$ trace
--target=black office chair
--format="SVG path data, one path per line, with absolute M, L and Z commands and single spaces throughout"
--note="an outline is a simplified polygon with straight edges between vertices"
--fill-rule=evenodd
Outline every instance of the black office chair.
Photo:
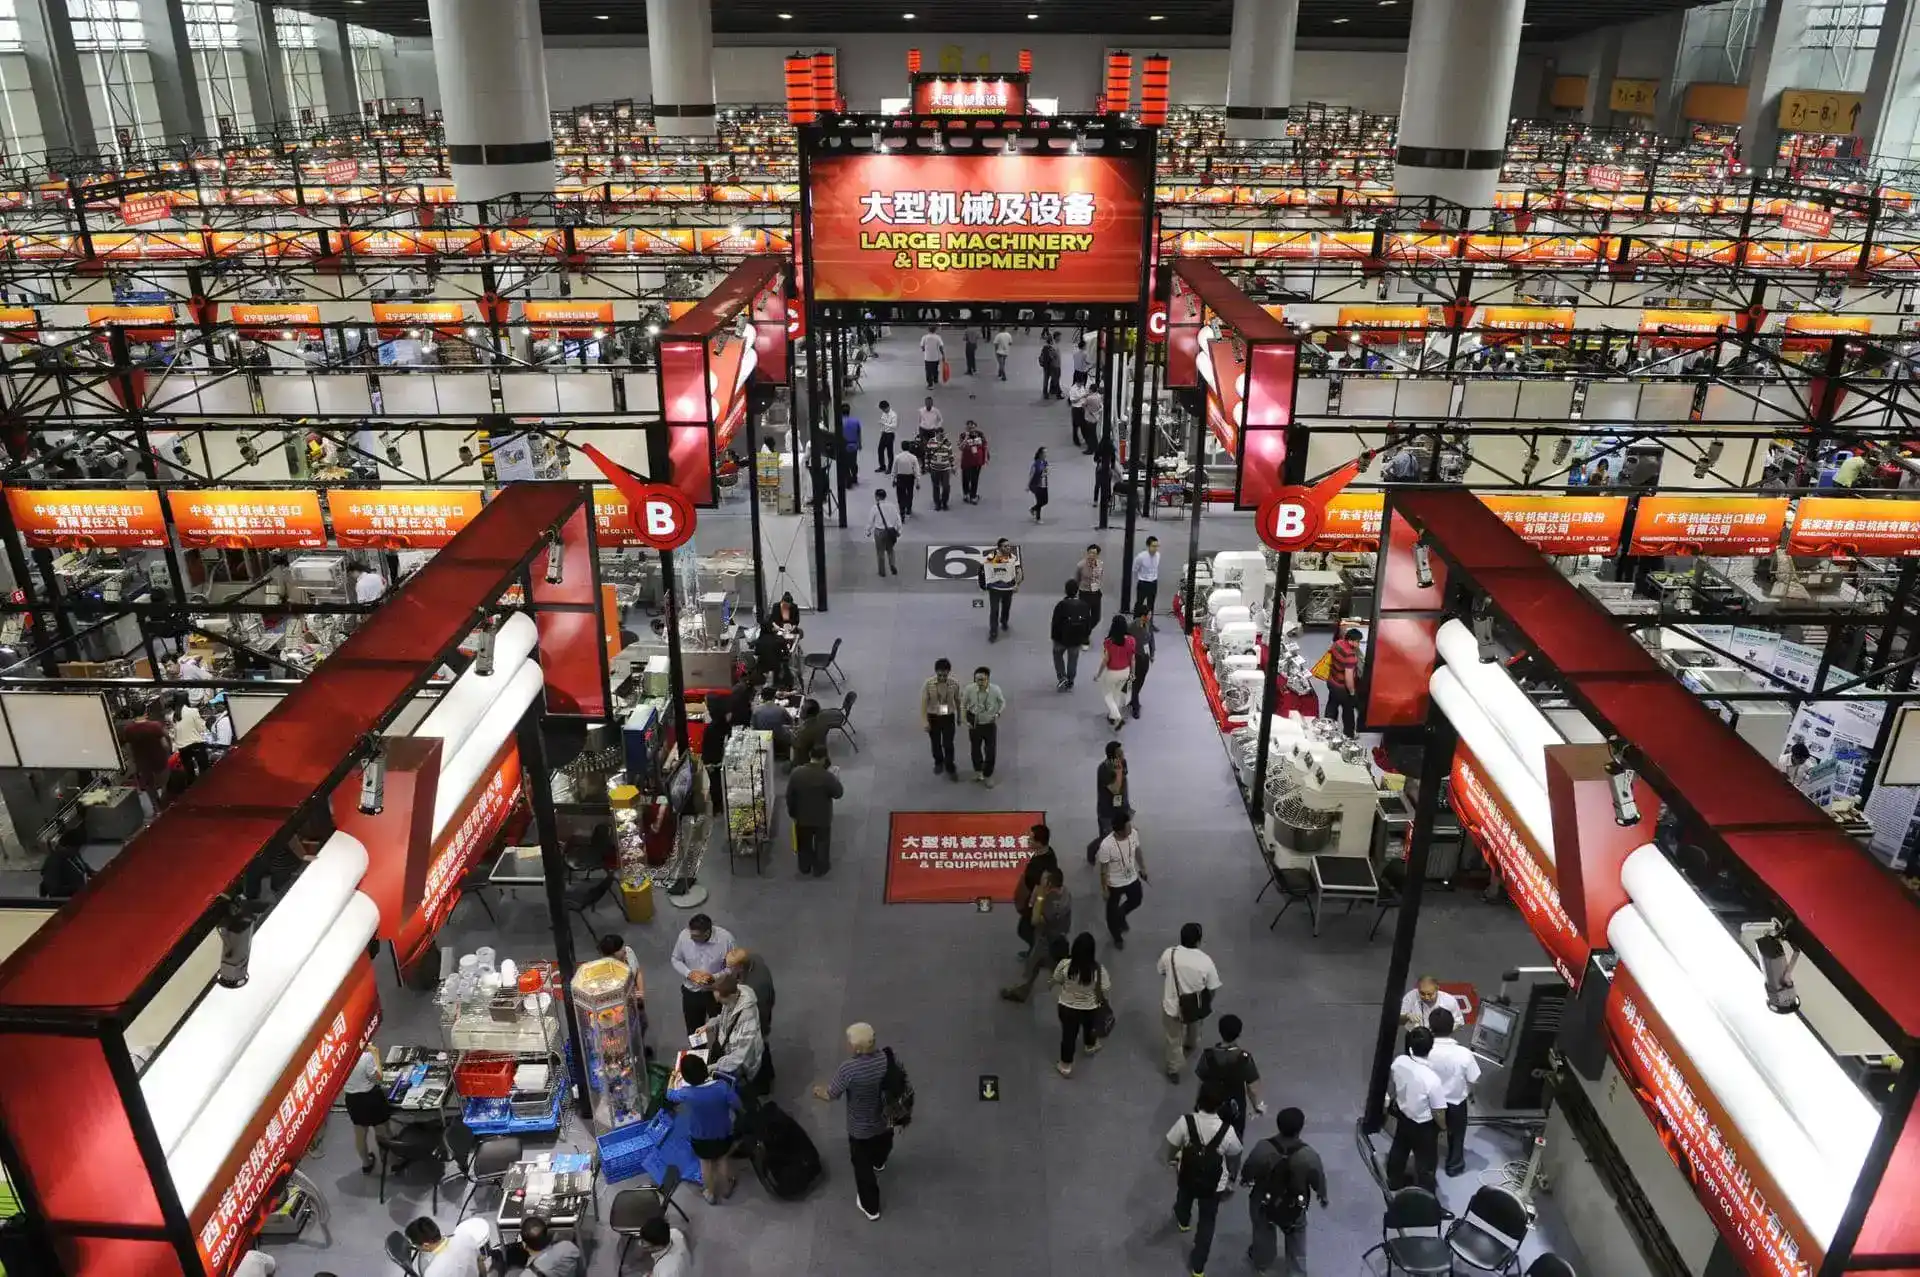
M 588 917 L 588 911 L 610 894 L 613 880 L 610 874 L 567 885 L 564 892 L 564 907 L 579 918 L 589 937 L 597 940 L 599 934 Z
M 1526 1269 L 1526 1277 L 1577 1277 L 1575 1270 L 1567 1260 L 1551 1253 L 1543 1253 Z
M 468 1186 L 455 1220 L 462 1219 L 475 1193 L 484 1185 L 501 1183 L 512 1166 L 521 1159 L 522 1149 L 520 1140 L 514 1136 L 481 1138 L 475 1135 L 463 1120 L 456 1120 L 446 1130 L 446 1149 L 457 1170 L 440 1182 L 444 1184 L 463 1180 Z
M 1407 868 L 1405 860 L 1395 857 L 1389 859 L 1379 867 L 1376 875 L 1378 886 L 1377 915 L 1368 936 L 1369 941 L 1374 939 L 1388 912 L 1399 907 L 1406 879 Z
M 850 722 L 851 713 L 857 700 L 858 692 L 849 691 L 845 695 L 842 706 L 822 708 L 822 717 L 828 723 L 827 731 L 840 730 L 858 753 L 859 747 Z
M 1454 1257 L 1480 1271 L 1510 1273 L 1517 1268 L 1519 1249 L 1532 1225 L 1525 1203 L 1506 1189 L 1488 1185 L 1475 1191 L 1464 1213 L 1457 1219 L 1446 1236 Z
M 439 1170 L 446 1161 L 445 1131 L 437 1125 L 411 1123 L 399 1125 L 393 1134 L 376 1134 L 376 1141 L 380 1154 L 380 1171 L 378 1200 L 384 1204 L 384 1191 L 390 1169 L 403 1170 L 409 1165 L 420 1162 L 431 1162 L 435 1169 L 433 1188 L 433 1207 L 438 1210 Z
M 670 1208 L 680 1213 L 684 1222 L 691 1222 L 686 1213 L 672 1198 L 682 1182 L 678 1166 L 668 1165 L 658 1187 L 628 1189 L 620 1191 L 612 1201 L 608 1215 L 608 1226 L 622 1238 L 614 1272 L 624 1272 L 627 1249 L 632 1239 L 638 1236 L 641 1228 L 650 1219 L 665 1216 Z
M 1396 1271 L 1419 1277 L 1437 1277 L 1452 1273 L 1451 1253 L 1442 1231 L 1445 1213 L 1437 1197 L 1423 1188 L 1407 1187 L 1395 1192 L 1388 1200 L 1382 1221 L 1382 1240 L 1363 1255 L 1362 1260 L 1377 1252 L 1386 1256 L 1388 1277 Z
M 457 888 L 456 907 L 458 901 L 470 898 L 475 900 L 486 910 L 491 924 L 498 925 L 496 914 L 483 892 L 496 889 L 490 877 L 495 861 L 495 857 L 483 857 L 480 863 L 460 881 Z
M 407 1277 L 420 1277 L 415 1264 L 415 1248 L 401 1231 L 392 1231 L 386 1236 L 385 1249 L 389 1257 Z
M 809 653 L 804 656 L 803 661 L 807 676 L 805 689 L 810 695 L 814 679 L 825 672 L 837 690 L 844 690 L 840 679 L 845 677 L 837 662 L 837 655 L 843 640 L 837 637 L 827 653 Z
M 1312 900 L 1313 877 L 1309 871 L 1303 868 L 1275 868 L 1270 873 L 1269 885 L 1277 885 L 1286 900 L 1269 925 L 1270 932 L 1295 902 L 1306 902 L 1311 916 L 1314 907 Z

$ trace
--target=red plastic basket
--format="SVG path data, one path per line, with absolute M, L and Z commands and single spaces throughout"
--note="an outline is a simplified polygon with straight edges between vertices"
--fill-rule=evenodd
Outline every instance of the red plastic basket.
M 510 1096 L 517 1063 L 513 1055 L 494 1052 L 474 1052 L 468 1054 L 454 1070 L 453 1078 L 455 1090 L 468 1098 L 506 1098 Z

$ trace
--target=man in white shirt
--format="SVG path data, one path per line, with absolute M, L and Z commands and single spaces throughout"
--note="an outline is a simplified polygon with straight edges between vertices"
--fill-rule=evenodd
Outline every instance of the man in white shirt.
M 890 567 L 893 576 L 899 575 L 895 553 L 899 529 L 897 519 L 885 506 L 886 492 L 883 486 L 874 489 L 874 502 L 867 526 L 867 535 L 873 540 L 879 573 L 883 577 L 887 575 Z
M 450 1235 L 443 1235 L 435 1221 L 422 1215 L 406 1226 L 405 1235 L 417 1249 L 416 1266 L 422 1277 L 486 1277 L 488 1264 L 485 1252 L 492 1242 L 491 1230 L 484 1217 L 471 1217 L 460 1223 Z
M 1406 1033 L 1406 1052 L 1392 1062 L 1389 1079 L 1389 1096 L 1396 1123 L 1386 1162 L 1387 1184 L 1390 1192 L 1407 1185 L 1406 1162 L 1410 1153 L 1415 1163 L 1414 1182 L 1430 1191 L 1437 1191 L 1437 1119 L 1447 1106 L 1441 1079 L 1428 1062 L 1435 1041 L 1431 1030 L 1417 1026 Z
M 944 427 L 943 413 L 936 407 L 933 396 L 927 396 L 919 413 L 918 438 L 920 442 L 924 442 L 926 438 L 941 431 Z
M 930 388 L 939 385 L 941 368 L 945 357 L 944 342 L 933 325 L 929 325 L 926 333 L 920 340 L 920 350 L 925 370 L 926 385 Z
M 1083 387 L 1087 382 L 1092 360 L 1088 347 L 1088 338 L 1084 333 L 1079 340 L 1075 342 L 1072 353 L 1072 384 Z
M 1447 1139 L 1446 1174 L 1455 1177 L 1465 1174 L 1465 1146 L 1471 1089 L 1479 1079 L 1481 1071 L 1478 1060 L 1469 1049 L 1452 1038 L 1455 1022 L 1452 1013 L 1443 1008 L 1435 1010 L 1430 1019 L 1430 1030 L 1434 1036 L 1434 1043 L 1428 1058 L 1429 1067 L 1439 1077 L 1446 1105 L 1445 1123 Z
M 1095 861 L 1100 878 L 1110 939 L 1116 948 L 1125 948 L 1124 934 L 1129 928 L 1127 916 L 1141 905 L 1144 883 L 1149 881 L 1138 834 L 1131 825 L 1130 813 L 1124 810 L 1114 813 L 1110 833 L 1100 841 L 1095 853 Z
M 1460 998 L 1439 988 L 1437 978 L 1431 975 L 1422 975 L 1415 986 L 1406 993 L 1401 1004 L 1401 1019 L 1403 1028 L 1431 1027 L 1431 1017 L 1434 1011 L 1444 1008 L 1451 1013 L 1455 1024 L 1464 1022 L 1466 1007 Z
M 1007 381 L 1007 361 L 1013 342 L 1010 331 L 1003 328 L 993 336 L 992 344 L 997 363 L 998 380 Z
M 1219 1199 L 1231 1186 L 1229 1166 L 1237 1162 L 1243 1148 L 1236 1132 L 1218 1113 L 1219 1094 L 1210 1087 L 1203 1087 L 1194 1112 L 1179 1119 L 1168 1131 L 1169 1161 L 1178 1174 L 1174 1212 L 1176 1225 L 1182 1232 L 1195 1231 L 1189 1271 L 1197 1275 L 1203 1275 L 1214 1235 Z M 1206 1165 L 1201 1157 L 1218 1157 L 1218 1180 L 1212 1187 L 1190 1182 L 1190 1177 Z M 1182 1171 L 1183 1156 L 1194 1160 L 1196 1170 Z
M 1133 574 L 1136 585 L 1135 610 L 1145 609 L 1151 619 L 1157 605 L 1157 590 L 1161 560 L 1158 538 L 1150 536 L 1145 543 L 1145 548 L 1136 555 L 1133 565 Z
M 360 604 L 378 603 L 385 591 L 385 585 L 378 572 L 369 564 L 357 561 L 350 565 L 350 570 L 354 575 L 353 589 L 354 601 Z
M 653 1258 L 651 1277 L 688 1277 L 691 1272 L 691 1258 L 687 1240 L 683 1232 L 669 1226 L 664 1217 L 654 1217 L 643 1222 L 639 1234 L 641 1243 Z
M 1199 948 L 1203 930 L 1198 923 L 1188 922 L 1182 926 L 1179 946 L 1171 947 L 1162 954 L 1156 968 L 1163 979 L 1162 1020 L 1166 1051 L 1164 1063 L 1170 1082 L 1180 1083 L 1185 1056 L 1197 1048 L 1201 1024 L 1211 1012 L 1212 995 L 1223 986 L 1213 960 Z M 1182 1013 L 1181 1000 L 1182 996 L 1198 996 L 1202 1008 L 1199 1016 L 1189 1021 Z
M 893 477 L 900 518 L 904 520 L 912 517 L 914 500 L 921 463 L 917 452 L 911 449 L 902 449 L 894 459 L 891 471 Z

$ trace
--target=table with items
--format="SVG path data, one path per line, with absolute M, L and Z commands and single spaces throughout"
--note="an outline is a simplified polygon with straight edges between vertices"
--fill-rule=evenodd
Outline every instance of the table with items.
M 439 1118 L 454 1091 L 453 1078 L 461 1053 L 440 1048 L 396 1045 L 387 1048 L 381 1060 L 380 1076 L 395 1119 Z
M 530 1214 L 542 1215 L 556 1232 L 565 1234 L 575 1229 L 582 1217 L 596 1214 L 594 1198 L 596 1171 L 593 1154 L 548 1151 L 514 1164 L 506 1173 L 502 1183 L 502 1200 L 495 1219 L 502 1242 L 510 1243 L 518 1238 L 521 1221 Z

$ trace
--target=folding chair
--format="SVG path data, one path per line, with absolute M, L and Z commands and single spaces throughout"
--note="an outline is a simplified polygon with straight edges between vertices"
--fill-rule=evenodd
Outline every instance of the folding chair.
M 837 690 L 844 690 L 841 680 L 846 676 L 837 663 L 837 654 L 842 644 L 842 638 L 836 638 L 830 650 L 825 653 L 809 653 L 803 658 L 804 666 L 807 672 L 806 693 L 810 694 L 814 680 L 820 673 L 826 673 Z

